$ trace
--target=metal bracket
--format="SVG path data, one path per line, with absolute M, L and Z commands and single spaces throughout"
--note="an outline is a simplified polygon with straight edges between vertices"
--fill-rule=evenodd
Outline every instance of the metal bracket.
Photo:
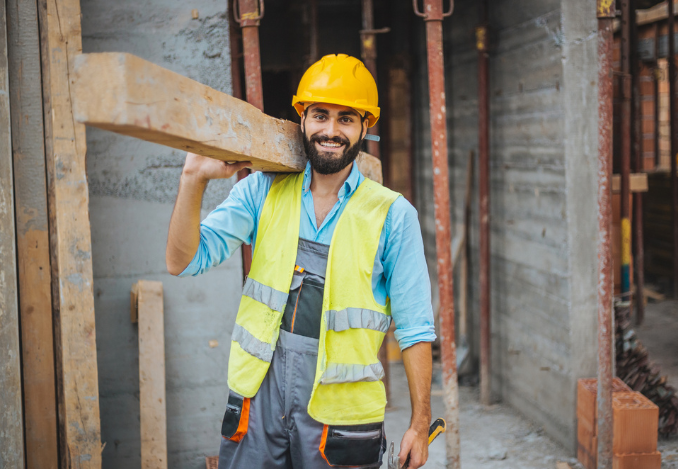
M 429 18 L 428 15 L 418 10 L 418 0 L 412 0 L 413 2 L 413 6 L 414 12 L 416 15 L 421 17 L 425 19 L 426 20 L 433 19 L 435 18 Z M 450 0 L 450 6 L 448 11 L 443 13 L 442 17 L 444 18 L 452 15 L 454 10 L 454 0 Z
M 377 34 L 387 33 L 391 31 L 389 27 L 383 27 L 385 28 L 376 29 L 360 30 L 360 35 Z
M 242 26 L 242 21 L 253 22 L 261 20 L 264 16 L 265 9 L 264 4 L 264 0 L 258 0 L 258 5 L 257 12 L 249 12 L 239 17 L 239 0 L 233 0 L 233 4 L 232 8 L 234 20 L 236 23 Z

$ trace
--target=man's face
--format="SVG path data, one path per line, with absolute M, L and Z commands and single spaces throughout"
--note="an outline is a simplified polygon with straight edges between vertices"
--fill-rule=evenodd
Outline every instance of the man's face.
M 316 171 L 321 174 L 333 174 L 339 172 L 355 160 L 360 151 L 360 144 L 367 129 L 367 119 L 362 119 L 357 111 L 349 107 L 325 103 L 317 103 L 308 107 L 302 115 L 301 123 L 304 139 L 304 146 L 312 167 Z

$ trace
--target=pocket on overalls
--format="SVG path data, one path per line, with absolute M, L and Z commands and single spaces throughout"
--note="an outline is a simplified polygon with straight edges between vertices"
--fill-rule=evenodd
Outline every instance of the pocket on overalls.
M 324 459 L 330 466 L 337 467 L 366 466 L 378 464 L 385 450 L 386 442 L 383 432 L 383 423 L 344 426 L 324 425 L 319 449 Z
M 221 433 L 223 437 L 235 442 L 240 442 L 247 432 L 249 421 L 250 399 L 242 397 L 232 392 L 229 392 L 228 402 L 222 425 Z

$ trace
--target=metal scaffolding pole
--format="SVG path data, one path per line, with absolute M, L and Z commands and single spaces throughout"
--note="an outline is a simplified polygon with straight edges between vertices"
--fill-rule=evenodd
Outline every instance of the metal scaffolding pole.
M 242 33 L 244 64 L 246 92 L 246 98 L 248 102 L 263 111 L 263 96 L 258 27 L 264 13 L 264 0 L 234 0 L 233 7 L 233 18 L 241 27 Z M 252 259 L 252 252 L 251 245 L 242 245 L 242 251 L 244 276 L 249 275 Z M 231 73 L 237 73 L 238 79 L 233 82 L 235 92 L 241 95 L 239 62 L 235 61 L 238 68 Z M 250 173 L 249 169 L 244 169 L 238 172 L 238 180 L 244 179 Z M 231 43 L 232 67 L 234 62 L 233 55 L 235 46 Z M 239 89 L 235 88 L 236 82 Z
M 446 115 L 445 82 L 443 56 L 443 41 L 442 26 L 443 18 L 452 14 L 454 4 L 452 0 L 449 12 L 443 12 L 442 0 L 424 0 L 424 13 L 419 11 L 416 0 L 413 0 L 415 14 L 424 18 L 426 26 L 430 109 L 430 120 L 433 167 L 434 201 L 435 209 L 437 265 L 440 308 L 441 340 L 445 415 L 448 425 L 446 435 L 447 469 L 456 469 L 460 467 L 459 414 L 458 401 L 458 382 L 457 378 L 452 264 L 451 249 L 451 233 Z
M 621 0 L 621 88 L 622 97 L 621 112 L 621 199 L 620 203 L 621 211 L 621 228 L 620 232 L 621 238 L 621 291 L 625 299 L 629 299 L 631 283 L 630 274 L 631 243 L 630 202 L 630 185 L 629 187 L 632 144 L 632 122 L 631 117 L 632 113 L 631 90 L 632 86 L 631 77 L 631 7 L 630 0 Z
M 670 148 L 670 179 L 671 201 L 672 245 L 673 271 L 673 294 L 674 298 L 678 298 L 678 190 L 678 184 L 676 170 L 676 160 L 678 149 L 678 129 L 676 126 L 676 77 L 675 54 L 674 38 L 675 32 L 674 18 L 675 14 L 675 6 L 673 1 L 669 1 L 668 16 L 668 58 L 669 104 Z
M 612 383 L 613 365 L 612 360 L 613 314 L 613 291 L 611 237 L 612 222 L 611 211 L 611 196 L 613 105 L 613 71 L 612 67 L 613 43 L 613 20 L 615 15 L 614 0 L 597 0 L 598 34 L 598 202 L 598 300 L 598 361 L 597 426 L 598 436 L 597 465 L 598 469 L 612 469 Z

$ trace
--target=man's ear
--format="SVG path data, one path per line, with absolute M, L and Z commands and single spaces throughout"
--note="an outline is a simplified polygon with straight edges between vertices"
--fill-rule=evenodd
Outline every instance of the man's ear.
M 300 125 L 302 133 L 305 133 L 305 121 L 307 113 L 306 110 L 301 114 L 300 119 L 301 117 Z
M 369 123 L 367 118 L 364 118 L 362 121 L 362 127 L 363 127 L 362 131 L 361 140 L 364 139 L 368 131 L 368 123 Z

